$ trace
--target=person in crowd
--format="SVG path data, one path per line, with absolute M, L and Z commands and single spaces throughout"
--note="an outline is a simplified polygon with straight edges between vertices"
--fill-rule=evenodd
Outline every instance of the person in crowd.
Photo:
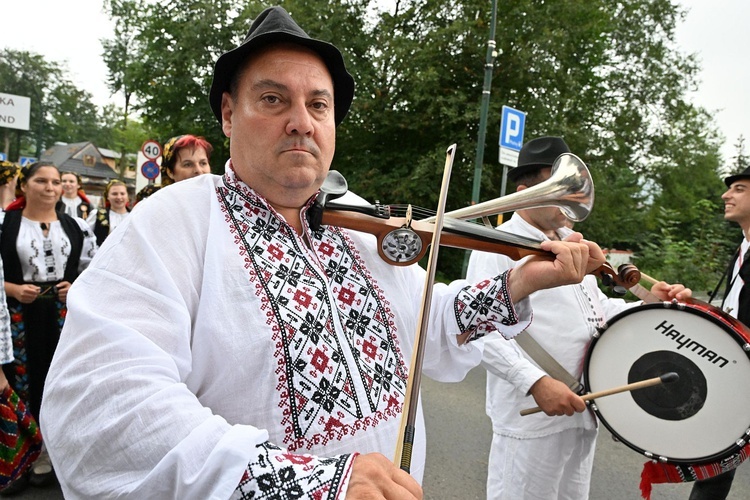
M 82 188 L 82 180 L 80 175 L 73 172 L 67 171 L 62 173 L 62 195 L 56 207 L 57 211 L 63 211 L 68 215 L 72 217 L 79 217 L 85 220 L 91 226 L 93 226 L 95 211 L 91 203 Z
M 424 424 L 419 411 L 411 475 L 392 464 L 403 409 L 425 272 L 420 266 L 390 266 L 378 255 L 375 236 L 330 225 L 312 226 L 307 216 L 329 171 L 335 148 L 336 127 L 346 116 L 354 95 L 354 83 L 336 46 L 309 37 L 282 7 L 271 7 L 256 17 L 243 43 L 218 58 L 208 101 L 230 143 L 231 158 L 223 176 L 203 175 L 163 189 L 124 221 L 71 291 L 65 328 L 48 379 L 42 414 L 43 430 L 66 498 L 178 498 L 421 498 L 420 481 L 424 465 Z M 574 234 L 568 241 L 542 244 L 556 258 L 530 260 L 513 270 L 472 285 L 464 281 L 434 285 L 423 372 L 442 381 L 457 381 L 481 361 L 481 342 L 473 341 L 486 334 L 513 337 L 532 321 L 525 297 L 536 289 L 576 282 L 604 261 L 601 249 Z
M 188 134 L 173 137 L 166 142 L 163 149 L 161 168 L 161 186 L 166 186 L 180 181 L 211 172 L 210 159 L 213 147 L 205 138 Z
M 16 197 L 17 180 L 19 171 L 19 166 L 13 162 L 2 160 L 4 161 L 0 161 L 0 210 L 4 210 Z
M 143 200 L 147 198 L 157 192 L 161 187 L 161 185 L 153 184 L 148 184 L 142 188 L 136 195 L 136 205 Z
M 13 388 L 26 403 L 33 416 L 38 420 L 45 380 L 59 337 L 66 311 L 65 304 L 70 286 L 91 261 L 97 248 L 93 234 L 84 219 L 69 216 L 55 209 L 62 191 L 60 172 L 54 164 L 47 162 L 37 162 L 21 169 L 19 183 L 22 195 L 7 207 L 5 212 L 0 213 L 0 254 L 5 272 L 4 287 L 10 312 L 15 361 L 2 365 L 5 375 Z M 47 483 L 52 477 L 52 468 L 47 455 L 44 451 L 31 470 L 31 484 Z
M 96 237 L 97 245 L 101 246 L 104 241 L 107 237 L 130 213 L 129 205 L 129 197 L 126 184 L 122 181 L 118 179 L 112 179 L 106 186 L 102 198 L 102 206 L 97 209 L 95 222 L 93 231 Z
M 722 281 L 726 280 L 725 292 L 721 307 L 725 312 L 746 325 L 750 325 L 750 285 L 746 285 L 750 280 L 750 217 L 750 167 L 737 174 L 729 176 L 723 180 L 728 188 L 721 197 L 724 203 L 724 219 L 737 224 L 742 230 L 743 238 L 737 250 L 730 261 Z M 719 475 L 708 479 L 696 481 L 693 485 L 689 500 L 723 500 L 727 498 L 731 489 L 736 469 L 732 469 Z
M 487 370 L 486 410 L 494 428 L 488 467 L 487 499 L 582 500 L 588 498 L 597 432 L 595 417 L 586 408 L 585 402 L 562 381 L 554 379 L 530 359 L 516 341 L 497 341 L 497 337 L 486 337 L 482 363 Z M 581 379 L 585 354 L 597 326 L 626 308 L 637 304 L 609 298 L 601 292 L 594 276 L 586 276 L 581 283 L 537 291 L 530 296 L 535 319 L 526 332 L 577 380 Z M 526 142 L 519 151 L 518 165 L 507 174 L 519 192 L 550 179 L 553 162 L 562 154 L 571 152 L 561 137 L 539 137 Z M 563 239 L 572 232 L 562 211 L 557 206 L 517 210 L 509 220 L 498 227 L 502 231 L 542 241 Z M 520 264 L 507 256 L 477 251 L 471 253 L 466 278 L 472 281 L 504 272 Z M 683 285 L 671 285 L 661 282 L 652 287 L 652 292 L 661 299 L 686 298 L 692 294 Z M 538 405 L 545 412 L 521 417 L 520 410 Z M 549 418 L 561 415 L 566 418 Z

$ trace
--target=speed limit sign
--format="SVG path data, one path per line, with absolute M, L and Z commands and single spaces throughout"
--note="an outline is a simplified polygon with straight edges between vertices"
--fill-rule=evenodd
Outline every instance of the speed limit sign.
M 153 140 L 147 140 L 142 146 L 141 150 L 143 154 L 146 158 L 150 160 L 154 160 L 160 156 L 162 152 L 161 145 L 157 141 Z

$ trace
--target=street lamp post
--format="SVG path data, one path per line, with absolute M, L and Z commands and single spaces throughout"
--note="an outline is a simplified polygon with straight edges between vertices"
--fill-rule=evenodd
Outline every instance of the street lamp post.
M 479 200 L 480 187 L 486 134 L 488 109 L 489 108 L 490 92 L 495 58 L 497 55 L 495 38 L 497 14 L 497 0 L 492 0 L 492 17 L 490 31 L 490 37 L 488 41 L 487 48 L 485 67 L 484 81 L 480 114 L 480 119 L 472 193 L 472 204 L 476 204 Z
M 472 194 L 472 205 L 476 204 L 479 199 L 484 151 L 486 136 L 487 120 L 493 71 L 494 67 L 494 61 L 497 55 L 495 38 L 497 15 L 497 0 L 492 0 L 492 16 L 490 30 L 490 35 L 487 46 L 484 80 L 480 113 L 480 120 L 476 153 L 475 165 Z M 468 266 L 469 254 L 467 250 L 464 255 L 463 270 L 464 277 Z

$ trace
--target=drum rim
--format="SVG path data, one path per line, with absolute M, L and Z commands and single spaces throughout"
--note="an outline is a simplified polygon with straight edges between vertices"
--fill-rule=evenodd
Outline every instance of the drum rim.
M 643 304 L 622 311 L 611 318 L 597 329 L 597 333 L 589 344 L 583 366 L 583 382 L 585 393 L 591 392 L 589 377 L 589 369 L 591 354 L 596 344 L 612 324 L 627 316 L 639 311 L 653 309 L 676 309 L 698 315 L 714 323 L 729 333 L 742 349 L 749 361 L 750 353 L 743 347 L 750 342 L 750 329 L 738 321 L 731 322 L 726 319 L 734 319 L 719 309 L 709 304 L 699 301 L 691 300 L 684 302 L 662 302 Z M 590 406 L 600 421 L 618 441 L 647 458 L 666 463 L 685 465 L 699 465 L 712 463 L 729 457 L 740 451 L 748 442 L 748 432 L 750 432 L 750 422 L 748 422 L 748 430 L 740 436 L 728 447 L 710 456 L 680 459 L 664 456 L 635 445 L 621 436 L 607 421 L 599 411 L 595 400 L 592 400 Z M 733 328 L 737 322 L 740 328 Z

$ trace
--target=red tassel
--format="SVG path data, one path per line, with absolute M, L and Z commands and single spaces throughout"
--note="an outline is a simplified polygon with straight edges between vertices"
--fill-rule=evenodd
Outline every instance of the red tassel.
M 659 473 L 655 463 L 651 462 L 646 462 L 644 464 L 641 476 L 640 488 L 642 497 L 646 500 L 650 500 L 651 496 L 652 488 L 654 481 L 655 476 Z

